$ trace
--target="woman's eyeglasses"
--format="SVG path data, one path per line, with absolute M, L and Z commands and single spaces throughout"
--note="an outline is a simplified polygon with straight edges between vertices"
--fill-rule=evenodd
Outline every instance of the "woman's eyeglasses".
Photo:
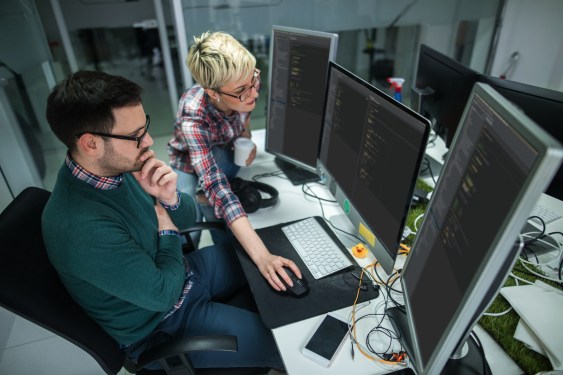
M 235 98 L 239 99 L 242 102 L 246 101 L 250 96 L 253 88 L 257 91 L 261 90 L 260 89 L 261 81 L 260 74 L 260 70 L 258 69 L 254 69 L 254 74 L 250 86 L 246 88 L 238 95 L 231 94 L 223 92 L 217 89 L 216 92 Z

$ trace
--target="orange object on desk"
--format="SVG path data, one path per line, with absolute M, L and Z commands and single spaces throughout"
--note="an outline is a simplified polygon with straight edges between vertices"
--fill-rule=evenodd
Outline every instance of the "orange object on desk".
M 368 254 L 368 249 L 361 243 L 359 243 L 352 248 L 352 252 L 355 257 L 360 258 L 365 258 Z

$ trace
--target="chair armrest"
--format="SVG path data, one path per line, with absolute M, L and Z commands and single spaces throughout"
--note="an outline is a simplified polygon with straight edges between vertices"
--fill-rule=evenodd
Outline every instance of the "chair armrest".
M 221 222 L 196 222 L 195 224 L 188 228 L 180 230 L 180 235 L 185 238 L 186 241 L 182 249 L 183 253 L 186 254 L 196 250 L 196 248 L 189 234 L 191 232 L 206 230 L 217 230 L 226 231 L 226 227 L 225 223 Z
M 192 364 L 188 357 L 182 354 L 195 351 L 229 351 L 236 352 L 238 349 L 236 336 L 220 335 L 210 335 L 206 336 L 195 336 L 174 340 L 154 346 L 141 354 L 136 365 L 138 371 L 148 364 L 155 361 L 159 361 L 167 374 L 172 374 L 176 375 L 185 374 L 195 374 Z
M 220 230 L 225 231 L 226 227 L 225 223 L 221 222 L 196 222 L 195 224 L 188 228 L 184 229 L 180 231 L 181 234 L 185 234 L 196 231 L 207 230 Z

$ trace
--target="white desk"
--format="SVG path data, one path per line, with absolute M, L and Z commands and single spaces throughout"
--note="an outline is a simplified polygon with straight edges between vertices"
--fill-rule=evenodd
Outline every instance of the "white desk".
M 356 375 L 385 373 L 402 367 L 397 366 L 391 367 L 379 364 L 366 358 L 356 349 L 354 361 L 351 355 L 351 345 L 350 340 L 346 340 L 331 367 L 327 369 L 300 354 L 305 342 L 324 315 L 321 315 L 274 329 L 273 333 L 287 370 L 290 375 L 311 374 L 352 374 Z M 277 177 L 266 177 L 259 181 L 275 186 L 279 193 L 279 202 L 273 207 L 262 209 L 248 216 L 254 228 L 262 228 L 285 222 L 317 215 L 322 216 L 321 208 L 318 200 L 305 196 L 302 191 L 302 187 L 292 185 L 290 181 Z M 477 331 L 486 350 L 487 359 L 495 375 L 522 373 L 521 371 L 496 343 L 482 330 Z M 265 135 L 265 130 L 253 131 L 253 141 L 257 144 L 258 154 L 253 164 L 249 167 L 242 167 L 238 176 L 245 179 L 250 180 L 254 175 L 273 172 L 279 169 L 274 164 L 274 156 L 264 151 Z M 342 214 L 342 210 L 334 203 L 322 202 L 326 218 Z M 368 321 L 358 323 L 358 341 L 364 342 L 366 334 L 371 325 Z M 332 199 L 329 192 L 322 186 L 318 184 L 309 184 L 314 190 L 315 194 L 325 198 Z M 351 307 L 333 312 L 347 320 Z M 361 260 L 359 265 L 366 266 L 375 259 L 371 255 Z M 383 300 L 383 290 L 379 298 L 371 302 L 370 309 Z M 350 298 L 350 306 L 354 300 L 355 296 L 342 296 L 342 298 Z M 361 315 L 367 311 L 368 306 L 357 314 Z M 350 247 L 349 241 L 343 241 L 344 245 Z M 403 262 L 404 258 L 397 261 Z

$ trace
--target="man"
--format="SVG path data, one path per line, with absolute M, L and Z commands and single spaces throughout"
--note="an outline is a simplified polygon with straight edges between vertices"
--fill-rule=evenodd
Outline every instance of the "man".
M 178 229 L 194 224 L 195 208 L 192 198 L 177 191 L 177 175 L 149 149 L 153 142 L 149 133 L 150 117 L 145 114 L 141 101 L 141 87 L 124 78 L 94 71 L 74 73 L 57 85 L 49 96 L 47 104 L 47 119 L 54 133 L 68 148 L 66 159 L 61 168 L 52 194 L 43 214 L 43 233 L 49 258 L 72 297 L 95 321 L 123 347 L 129 357 L 135 360 L 143 350 L 163 340 L 177 337 L 211 334 L 235 335 L 238 339 L 238 352 L 199 352 L 190 355 L 195 367 L 283 367 L 271 333 L 263 324 L 257 314 L 213 301 L 232 293 L 246 282 L 233 249 L 225 246 L 212 246 L 183 257 Z M 268 253 L 260 255 L 275 263 L 278 257 Z

